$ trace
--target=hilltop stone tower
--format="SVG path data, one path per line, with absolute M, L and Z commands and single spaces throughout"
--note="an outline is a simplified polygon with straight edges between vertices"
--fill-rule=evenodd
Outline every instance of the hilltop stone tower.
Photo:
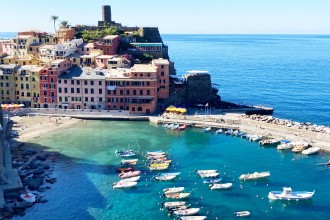
M 112 22 L 111 13 L 111 6 L 109 5 L 103 5 L 102 8 L 102 21 L 98 21 L 98 26 L 105 26 L 107 23 L 108 25 L 114 23 Z

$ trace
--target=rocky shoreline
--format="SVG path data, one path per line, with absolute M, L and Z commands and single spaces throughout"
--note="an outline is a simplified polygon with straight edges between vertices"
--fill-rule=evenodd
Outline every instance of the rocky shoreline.
M 29 143 L 24 143 L 17 141 L 14 139 L 9 139 L 8 142 L 11 146 L 12 160 L 12 168 L 17 169 L 20 179 L 17 184 L 23 186 L 14 190 L 6 191 L 4 193 L 5 206 L 0 210 L 0 219 L 8 219 L 14 217 L 15 215 L 22 216 L 26 215 L 26 210 L 38 203 L 44 203 L 48 202 L 47 197 L 42 193 L 52 188 L 50 187 L 58 180 L 52 176 L 56 159 L 56 153 L 50 152 L 44 152 L 39 150 L 35 150 Z M 33 202 L 26 201 L 21 198 L 21 194 L 32 193 L 36 200 Z

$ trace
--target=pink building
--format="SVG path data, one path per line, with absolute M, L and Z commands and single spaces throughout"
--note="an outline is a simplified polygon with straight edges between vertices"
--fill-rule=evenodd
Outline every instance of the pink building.
M 15 52 L 15 48 L 13 42 L 10 40 L 2 40 L 4 41 L 0 41 L 0 57 L 2 54 L 6 54 L 10 56 L 13 56 Z
M 78 48 L 78 54 L 84 55 L 88 55 L 92 53 L 92 52 L 95 48 L 95 47 L 94 43 L 85 43 L 81 44 Z
M 102 50 L 104 55 L 113 55 L 117 54 L 120 42 L 120 38 L 119 35 L 108 35 L 103 38 L 102 42 L 97 42 L 95 45 L 96 49 L 100 49 Z
M 107 68 L 108 60 L 114 58 L 114 56 L 110 55 L 102 55 L 95 57 L 95 61 L 96 67 L 105 68 Z

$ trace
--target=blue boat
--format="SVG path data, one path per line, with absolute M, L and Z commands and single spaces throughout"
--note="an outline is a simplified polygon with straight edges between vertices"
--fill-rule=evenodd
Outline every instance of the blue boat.
M 204 179 L 203 182 L 204 183 L 208 184 L 213 183 L 217 183 L 221 181 L 223 179 L 221 178 L 207 178 L 209 179 Z

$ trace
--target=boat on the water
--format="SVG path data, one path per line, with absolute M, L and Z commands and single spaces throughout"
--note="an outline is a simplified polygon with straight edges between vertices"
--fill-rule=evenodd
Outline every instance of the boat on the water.
M 182 216 L 178 218 L 181 220 L 203 220 L 207 219 L 207 216 Z
M 151 171 L 155 171 L 166 170 L 169 168 L 169 165 L 165 166 L 149 166 L 149 170 Z
M 173 214 L 177 215 L 181 215 L 180 216 L 182 215 L 185 216 L 197 214 L 199 212 L 200 208 L 187 208 L 189 209 L 182 210 L 178 210 L 173 212 Z
M 251 213 L 248 211 L 240 211 L 232 213 L 237 217 L 243 217 L 250 216 Z
M 169 175 L 165 176 L 157 175 L 153 177 L 155 179 L 161 181 L 165 181 L 174 179 L 174 178 L 178 176 L 174 175 Z
M 133 167 L 119 167 L 115 169 L 117 170 L 116 171 L 121 173 L 122 172 L 128 172 L 133 171 L 136 169 Z
M 134 150 L 122 150 L 120 151 L 116 150 L 115 153 L 117 157 L 131 157 L 137 155 L 132 151 Z
M 215 173 L 218 171 L 214 169 L 213 170 L 211 169 L 209 170 L 196 170 L 197 174 L 202 174 Z
M 175 193 L 165 194 L 163 195 L 167 198 L 176 199 L 182 199 L 187 198 L 189 197 L 191 193 L 178 192 L 180 193 Z
M 211 127 L 206 127 L 208 128 L 203 128 L 202 130 L 203 132 L 207 132 L 211 131 Z
M 171 173 L 160 173 L 156 175 L 159 176 L 170 176 L 174 175 L 177 176 L 181 174 L 181 172 L 173 172 Z
M 216 132 L 214 133 L 219 134 L 223 132 L 223 129 L 219 128 L 221 129 L 216 130 Z
M 312 198 L 315 192 L 314 190 L 313 192 L 307 191 L 292 191 L 292 188 L 290 187 L 283 187 L 283 191 L 273 191 L 269 192 L 268 197 L 269 199 L 274 200 L 304 200 Z
M 255 135 L 251 135 L 248 139 L 251 141 L 255 141 L 254 142 L 262 140 L 262 136 L 261 136 L 254 134 Z
M 238 178 L 241 180 L 250 180 L 264 178 L 269 177 L 271 175 L 269 171 L 264 171 L 266 172 L 255 172 L 251 174 L 243 174 Z
M 129 165 L 135 165 L 137 163 L 138 159 L 123 159 L 122 161 L 121 159 L 121 164 L 124 165 L 128 164 Z
M 208 179 L 203 179 L 203 183 L 208 184 L 213 183 L 217 183 L 221 181 L 223 179 L 221 178 L 206 178 Z
M 186 204 L 186 201 L 176 201 L 172 202 L 165 202 L 161 205 L 164 205 L 162 206 L 166 208 L 171 207 L 181 206 Z
M 164 151 L 160 150 L 156 151 L 147 151 L 147 155 L 151 156 L 156 155 L 165 155 L 166 153 Z
M 149 167 L 167 167 L 171 164 L 167 163 L 151 163 L 150 162 Z
M 121 181 L 114 183 L 113 187 L 114 189 L 121 188 L 129 188 L 134 186 L 137 185 L 137 182 L 126 182 Z
M 232 135 L 234 131 L 232 130 L 234 129 L 230 129 L 226 131 L 225 130 L 225 135 Z
M 227 189 L 231 188 L 233 184 L 231 183 L 224 183 L 222 184 L 210 184 L 210 188 L 211 190 L 222 189 Z
M 135 176 L 133 177 L 125 178 L 120 180 L 120 182 L 135 182 L 139 180 L 141 176 Z
M 259 141 L 259 144 L 262 145 L 276 145 L 280 143 L 280 141 L 276 139 L 267 139 Z
M 31 193 L 24 193 L 20 195 L 20 198 L 24 200 L 25 201 L 32 203 L 34 203 L 36 200 L 35 195 Z
M 168 164 L 172 162 L 172 160 L 168 160 L 167 158 L 161 158 L 157 159 L 154 159 L 150 160 L 151 165 L 152 164 L 163 163 L 168 163 Z
M 202 178 L 211 178 L 219 176 L 219 173 L 215 172 L 211 173 L 202 173 L 198 175 Z
M 179 210 L 184 210 L 190 208 L 191 204 L 187 204 L 189 205 L 184 205 L 172 207 L 165 208 L 170 212 L 171 212 Z
M 319 147 L 312 147 L 308 148 L 302 151 L 302 154 L 307 155 L 309 155 L 317 153 L 321 150 L 320 149 Z
M 123 179 L 126 178 L 134 177 L 135 176 L 139 176 L 141 173 L 141 171 L 129 171 L 131 172 L 121 173 L 120 172 L 119 177 Z
M 176 129 L 179 130 L 183 130 L 187 127 L 186 126 L 185 124 L 180 124 L 178 128 Z
M 307 150 L 308 145 L 307 145 L 299 144 L 301 145 L 297 145 L 292 148 L 292 152 L 297 153 L 304 151 L 306 148 Z
M 167 188 L 163 189 L 163 192 L 166 194 L 172 193 L 176 193 L 184 191 L 185 188 L 183 187 L 174 187 L 170 188 Z

